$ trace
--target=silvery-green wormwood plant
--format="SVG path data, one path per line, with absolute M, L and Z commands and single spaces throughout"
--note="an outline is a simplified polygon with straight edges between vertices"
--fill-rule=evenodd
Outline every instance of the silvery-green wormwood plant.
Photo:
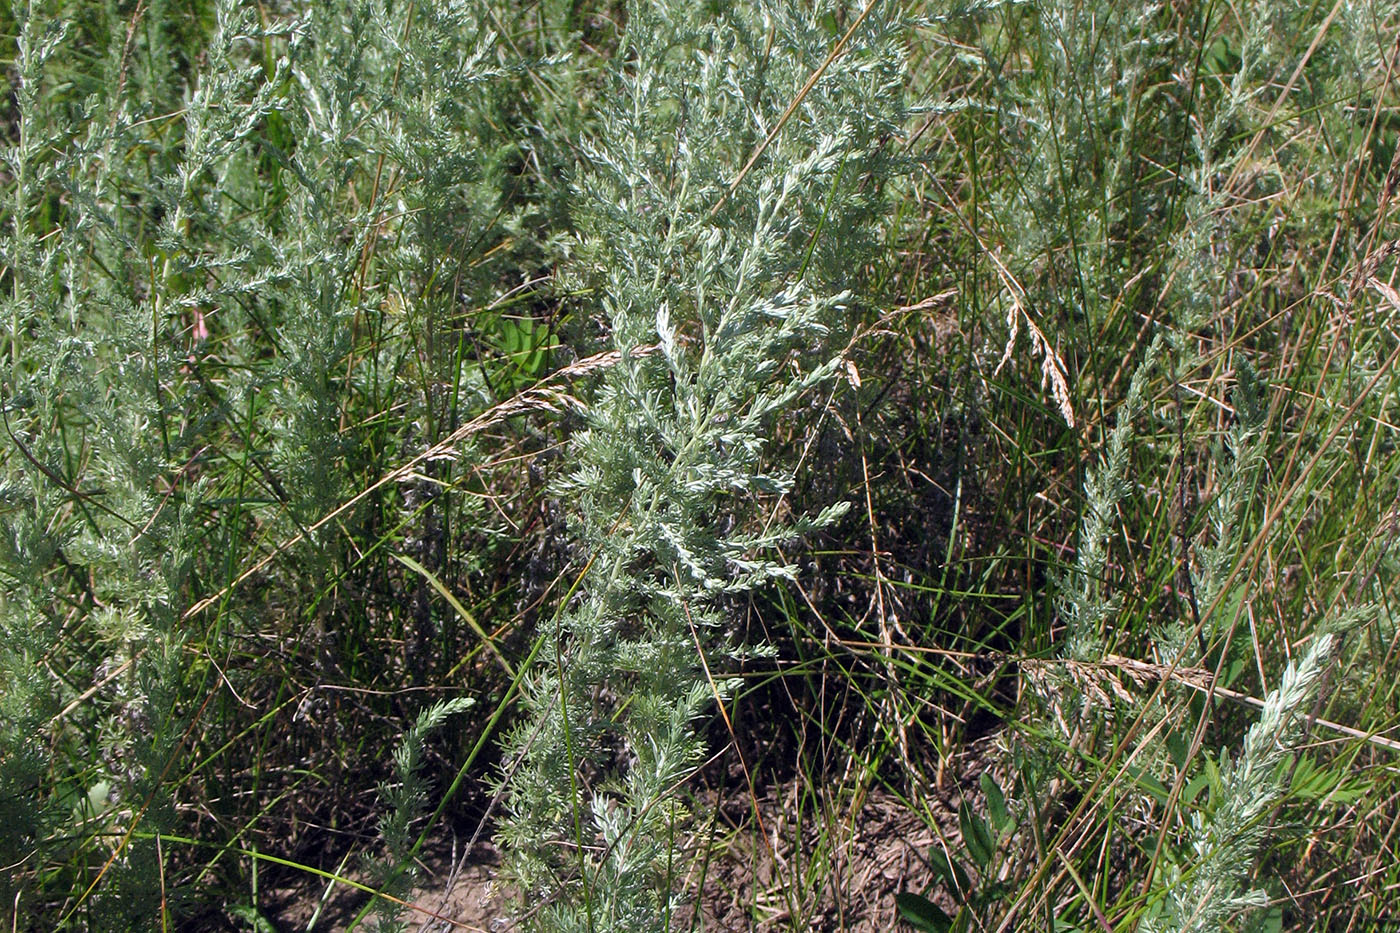
M 693 723 L 735 688 L 725 674 L 744 653 L 762 649 L 731 637 L 726 600 L 793 571 L 771 557 L 774 546 L 832 522 L 845 508 L 837 502 L 817 515 L 773 519 L 791 479 L 788 467 L 766 462 L 764 439 L 776 419 L 836 373 L 863 260 L 869 254 L 895 159 L 886 142 L 901 131 L 904 72 L 895 23 L 876 14 L 847 16 L 854 30 L 815 84 L 798 94 L 838 41 L 825 5 L 741 4 L 714 15 L 699 7 L 637 3 L 628 8 L 625 51 L 618 55 L 597 138 L 586 147 L 574 179 L 581 229 L 571 273 L 595 293 L 619 360 L 589 401 L 586 424 L 570 441 L 572 471 L 558 483 L 583 559 L 574 591 L 542 631 L 520 721 L 506 745 L 501 843 L 520 894 L 519 919 L 534 930 L 666 930 L 682 896 L 688 822 L 681 788 L 702 753 Z

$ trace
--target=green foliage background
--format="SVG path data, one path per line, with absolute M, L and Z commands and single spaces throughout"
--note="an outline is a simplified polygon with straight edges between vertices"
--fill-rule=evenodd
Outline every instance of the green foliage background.
M 402 927 L 416 859 L 430 839 L 483 826 L 503 848 L 516 922 L 545 930 L 703 928 L 730 852 L 789 851 L 792 870 L 743 900 L 742 924 L 843 930 L 867 897 L 871 929 L 1359 929 L 1395 910 L 1396 582 L 1395 252 L 1397 8 L 1392 4 L 1074 2 L 641 4 L 364 0 L 14 0 L 0 15 L 10 91 L 0 124 L 0 900 L 14 929 L 277 929 L 277 891 L 313 874 L 361 898 L 338 924 Z M 872 794 L 893 802 L 938 840 L 895 891 L 861 892 L 845 854 Z M 748 815 L 727 832 L 716 820 L 726 800 Z M 764 794 L 786 787 L 777 821 Z

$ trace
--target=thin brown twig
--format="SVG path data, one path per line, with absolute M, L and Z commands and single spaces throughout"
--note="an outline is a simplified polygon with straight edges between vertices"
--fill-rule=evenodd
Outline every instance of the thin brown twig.
M 563 378 L 581 376 L 616 365 L 622 358 L 622 352 L 613 350 L 587 357 L 559 370 L 537 384 L 494 406 L 429 448 L 388 473 L 302 531 L 290 537 L 242 572 L 231 582 L 212 595 L 194 604 L 183 615 L 186 620 L 196 616 L 227 597 L 243 583 L 284 553 L 355 506 L 377 490 L 410 474 L 425 461 L 453 456 L 454 446 L 474 434 L 514 416 L 534 411 L 557 411 L 562 407 L 581 407 L 584 403 L 550 386 Z M 634 358 L 650 355 L 658 345 L 635 347 L 629 354 Z
M 763 141 L 757 145 L 746 163 L 731 183 L 727 190 L 710 210 L 708 217 L 712 220 L 723 205 L 734 193 L 772 142 L 785 126 L 795 111 L 830 66 L 840 55 L 855 32 L 873 10 L 878 0 L 869 0 L 865 6 L 822 63 L 812 73 Z

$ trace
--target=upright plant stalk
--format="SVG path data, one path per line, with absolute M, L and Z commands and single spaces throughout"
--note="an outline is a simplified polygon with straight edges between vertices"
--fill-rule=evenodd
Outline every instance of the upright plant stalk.
M 570 443 L 572 471 L 557 489 L 572 506 L 572 528 L 590 565 L 577 600 L 548 625 L 554 657 L 536 668 L 524 703 L 528 716 L 508 742 L 507 814 L 501 834 L 530 925 L 537 929 L 654 930 L 666 927 L 686 863 L 677 846 L 687 814 L 678 792 L 701 751 L 692 723 L 733 685 L 706 679 L 746 651 L 727 626 L 725 598 L 794 572 L 765 556 L 774 545 L 835 520 L 845 505 L 760 530 L 758 504 L 790 488 L 787 469 L 764 464 L 765 438 L 777 416 L 837 370 L 832 337 L 841 330 L 893 164 L 881 146 L 901 125 L 902 65 L 891 24 L 873 17 L 864 23 L 743 182 L 725 198 L 733 177 L 837 38 L 817 17 L 779 5 L 734 9 L 712 20 L 681 7 L 638 3 L 629 8 L 627 42 L 597 143 L 588 150 L 576 178 L 582 234 L 574 272 L 601 295 L 600 309 L 620 359 L 592 399 L 586 425 Z
M 1166 900 L 1143 920 L 1143 933 L 1202 933 L 1222 929 L 1235 914 L 1268 904 L 1268 893 L 1261 889 L 1242 889 L 1265 835 L 1265 818 L 1287 787 L 1278 767 L 1301 736 L 1304 712 L 1336 647 L 1337 635 L 1321 631 L 1301 659 L 1288 665 L 1277 688 L 1267 696 L 1258 721 L 1248 730 L 1240 753 L 1222 763 L 1216 800 L 1209 815 L 1192 813 L 1188 844 L 1191 857 L 1187 865 L 1173 866 L 1164 880 L 1167 894 Z

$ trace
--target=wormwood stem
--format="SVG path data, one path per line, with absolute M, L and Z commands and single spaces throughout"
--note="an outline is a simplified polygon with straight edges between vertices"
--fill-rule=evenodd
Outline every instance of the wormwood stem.
M 526 703 L 531 717 L 509 746 L 523 761 L 506 785 L 505 849 L 524 897 L 549 905 L 529 916 L 532 929 L 639 930 L 663 929 L 682 895 L 671 887 L 685 873 L 678 844 L 685 810 L 676 796 L 703 754 L 692 723 L 714 702 L 727 722 L 724 700 L 733 687 L 720 673 L 753 647 L 730 641 L 724 600 L 794 572 L 768 557 L 778 543 L 833 522 L 845 506 L 760 531 L 763 497 L 783 494 L 793 482 L 787 468 L 763 464 L 764 441 L 775 416 L 837 372 L 831 335 L 840 333 L 856 264 L 838 245 L 877 217 L 872 177 L 888 170 L 881 148 L 902 116 L 902 64 L 891 26 L 873 15 L 871 2 L 833 48 L 826 27 L 792 6 L 774 5 L 762 14 L 740 7 L 716 16 L 636 4 L 628 12 L 630 56 L 603 108 L 600 143 L 587 147 L 576 181 L 584 200 L 576 290 L 596 293 L 620 359 L 588 402 L 584 428 L 570 441 L 571 472 L 555 489 L 572 506 L 574 534 L 592 566 L 575 601 L 550 627 L 557 651 L 548 671 L 536 670 Z M 745 160 L 735 143 L 759 129 L 769 138 Z M 564 877 L 581 874 L 585 904 L 574 904 Z M 557 855 L 566 836 L 573 839 L 572 871 Z M 655 344 L 660 352 L 636 359 L 631 348 Z M 775 98 L 772 88 L 792 88 L 796 97 Z M 816 75 L 802 63 L 826 57 Z M 802 102 L 808 119 L 788 122 Z M 703 336 L 697 352 L 682 334 Z M 833 241 L 818 249 L 817 230 Z

